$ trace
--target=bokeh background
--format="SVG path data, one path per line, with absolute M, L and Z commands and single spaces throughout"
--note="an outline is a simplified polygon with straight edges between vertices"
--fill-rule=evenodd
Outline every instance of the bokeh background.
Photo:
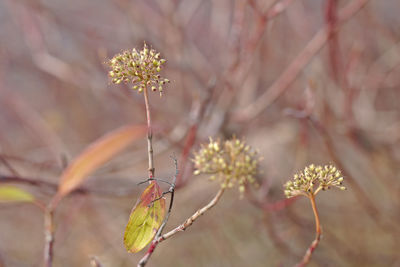
M 30 192 L 46 204 L 53 194 L 61 172 L 84 148 L 101 136 L 123 125 L 146 123 L 143 96 L 123 85 L 111 85 L 107 76 L 107 60 L 122 50 L 142 47 L 144 42 L 160 52 L 167 61 L 163 75 L 171 80 L 162 98 L 156 92 L 150 96 L 155 130 L 154 142 L 156 175 L 160 178 L 171 179 L 175 171 L 170 156 L 176 153 L 180 169 L 173 211 L 166 229 L 172 229 L 209 201 L 218 190 L 218 184 L 208 181 L 206 176 L 193 176 L 190 158 L 195 150 L 210 137 L 225 139 L 234 135 L 244 139 L 256 149 L 263 158 L 258 178 L 261 188 L 251 190 L 241 199 L 237 189 L 229 190 L 215 207 L 199 219 L 187 230 L 160 244 L 147 266 L 292 266 L 299 261 L 314 237 L 314 218 L 307 198 L 285 201 L 282 184 L 309 163 L 323 164 L 334 163 L 343 173 L 348 191 L 332 190 L 318 194 L 317 201 L 324 233 L 320 245 L 313 255 L 310 266 L 400 266 L 400 181 L 400 2 L 396 0 L 137 0 L 87 0 L 53 1 L 1 0 L 0 9 L 0 183 L 11 183 Z M 135 266 L 144 253 L 128 254 L 123 247 L 123 233 L 131 209 L 143 188 L 135 185 L 147 176 L 146 141 L 135 143 L 100 169 L 82 186 L 83 190 L 74 193 L 60 203 L 55 216 L 56 225 L 54 266 L 89 266 L 90 256 L 96 256 L 103 266 Z M 35 206 L 27 204 L 0 204 L 0 266 L 43 266 L 43 213 Z

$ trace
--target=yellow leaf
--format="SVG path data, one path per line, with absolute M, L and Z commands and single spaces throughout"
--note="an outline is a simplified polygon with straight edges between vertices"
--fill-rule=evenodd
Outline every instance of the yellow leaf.
M 92 172 L 98 168 L 131 143 L 142 136 L 146 133 L 146 128 L 142 126 L 127 126 L 118 129 L 104 136 L 93 143 L 81 153 L 61 175 L 58 191 L 55 199 L 59 200 L 80 185 L 88 176 Z
M 34 201 L 34 197 L 29 193 L 17 187 L 13 186 L 0 186 L 0 203 L 17 202 L 32 202 Z
M 154 181 L 152 181 L 142 194 L 138 202 L 132 210 L 124 235 L 124 245 L 129 252 L 135 253 L 141 250 L 152 240 L 163 221 L 165 213 L 165 199 L 163 198 L 156 200 L 160 197 L 162 193 L 158 184 Z

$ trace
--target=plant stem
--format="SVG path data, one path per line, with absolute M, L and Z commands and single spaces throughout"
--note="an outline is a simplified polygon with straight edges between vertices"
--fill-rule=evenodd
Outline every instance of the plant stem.
M 144 89 L 144 95 L 146 112 L 147 122 L 147 136 L 148 150 L 149 170 L 148 168 L 149 173 L 149 177 L 150 179 L 154 178 L 155 169 L 154 168 L 153 156 L 152 137 L 152 127 L 151 118 L 150 107 L 149 103 L 148 90 L 147 85 Z
M 221 197 L 225 189 L 221 187 L 213 199 L 205 206 L 197 211 L 183 223 L 167 233 L 161 236 L 155 237 L 149 249 L 145 255 L 138 264 L 139 265 L 136 266 L 141 267 L 145 266 L 148 260 L 152 254 L 155 248 L 158 244 L 159 243 L 171 237 L 179 232 L 181 232 L 185 230 L 192 225 L 195 220 L 217 204 L 217 203 Z M 161 234 L 161 231 L 157 231 L 160 232 Z
M 311 258 L 313 252 L 317 247 L 320 241 L 322 233 L 322 229 L 321 229 L 319 216 L 315 201 L 315 197 L 314 193 L 310 193 L 308 197 L 310 200 L 312 207 L 315 219 L 316 229 L 316 235 L 314 240 L 309 247 L 306 252 L 301 262 L 296 265 L 296 267 L 302 267 L 306 266 L 309 262 Z
M 186 230 L 186 228 L 192 225 L 195 220 L 217 204 L 217 203 L 221 197 L 225 189 L 221 187 L 214 198 L 205 206 L 197 211 L 189 218 L 182 224 L 177 227 L 176 228 L 161 236 L 159 242 L 163 241 L 169 238 L 179 232 Z
M 50 267 L 52 266 L 53 256 L 54 234 L 54 224 L 53 217 L 54 213 L 52 208 L 50 205 L 46 207 L 44 215 L 44 233 L 45 237 L 44 258 L 44 267 Z
M 315 217 L 316 227 L 316 232 L 317 236 L 322 234 L 322 231 L 320 226 L 320 222 L 319 215 L 316 205 L 315 199 L 315 195 L 313 194 L 311 194 L 310 199 L 313 211 Z

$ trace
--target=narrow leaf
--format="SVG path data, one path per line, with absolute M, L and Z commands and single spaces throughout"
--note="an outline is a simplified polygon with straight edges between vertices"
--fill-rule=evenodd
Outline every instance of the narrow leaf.
M 154 181 L 152 181 L 142 194 L 138 202 L 132 210 L 124 235 L 124 242 L 126 249 L 130 252 L 135 253 L 143 249 L 154 237 L 157 231 L 162 224 L 165 213 L 165 199 L 163 198 L 156 200 L 156 199 L 160 198 L 162 193 L 158 184 Z
M 80 185 L 88 176 L 88 175 L 94 171 L 107 161 L 111 159 L 112 157 L 125 148 L 131 143 L 141 137 L 146 133 L 146 128 L 141 126 L 127 126 L 118 129 L 104 136 L 93 143 L 81 153 L 61 175 L 60 182 L 56 198 L 59 200 Z
M 34 197 L 29 193 L 17 187 L 13 186 L 0 186 L 0 203 L 17 202 L 32 202 L 34 201 Z

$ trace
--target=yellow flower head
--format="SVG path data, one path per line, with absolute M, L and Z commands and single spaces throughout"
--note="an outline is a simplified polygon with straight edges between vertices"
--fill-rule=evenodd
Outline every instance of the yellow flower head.
M 230 188 L 237 184 L 241 193 L 245 190 L 246 183 L 255 184 L 255 177 L 258 171 L 258 164 L 261 159 L 257 157 L 257 153 L 243 141 L 233 138 L 224 142 L 219 140 L 214 141 L 211 137 L 208 145 L 202 145 L 200 150 L 194 154 L 194 158 L 193 161 L 196 169 L 193 174 L 197 175 L 202 173 L 211 175 L 210 179 L 214 180 L 218 178 L 221 182 L 221 186 Z
M 163 65 L 167 60 L 160 58 L 160 53 L 158 53 L 153 49 L 149 49 L 145 43 L 142 50 L 138 52 L 135 48 L 129 52 L 128 50 L 114 56 L 108 63 L 111 68 L 109 75 L 113 83 L 118 84 L 122 82 L 127 83 L 133 83 L 132 89 L 142 92 L 146 87 L 151 88 L 152 91 L 159 91 L 161 96 L 163 89 L 163 85 L 170 82 L 168 79 L 162 78 L 159 74 Z
M 344 179 L 342 176 L 340 171 L 336 167 L 332 165 L 328 165 L 322 166 L 312 164 L 304 169 L 304 171 L 294 175 L 293 179 L 286 182 L 284 186 L 286 190 L 284 190 L 286 197 L 290 198 L 295 196 L 302 195 L 308 196 L 310 194 L 316 195 L 320 190 L 324 190 L 329 189 L 332 187 L 336 187 L 342 190 L 346 189 L 342 184 Z

